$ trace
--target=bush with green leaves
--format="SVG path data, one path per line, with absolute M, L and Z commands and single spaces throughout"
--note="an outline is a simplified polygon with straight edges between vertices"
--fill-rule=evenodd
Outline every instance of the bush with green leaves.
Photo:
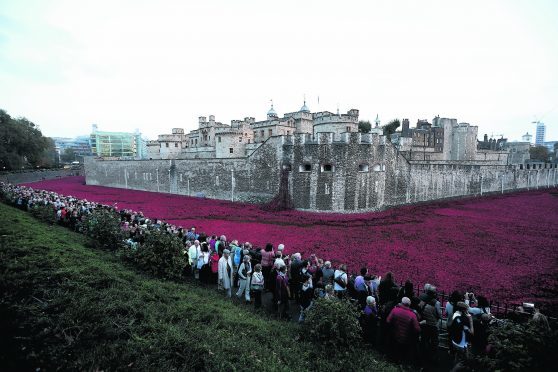
M 476 357 L 468 361 L 467 365 L 476 371 L 483 371 L 487 370 L 496 371 L 547 371 L 555 369 L 558 364 L 558 355 L 555 350 L 558 350 L 558 331 L 546 327 L 532 321 L 524 324 L 519 324 L 511 321 L 507 321 L 491 328 L 491 333 L 489 337 L 490 353 L 487 355 Z
M 347 301 L 343 300 L 318 298 L 320 299 L 315 300 L 312 306 L 308 311 L 305 321 L 301 330 L 303 338 L 337 349 L 345 348 L 353 345 L 361 339 L 361 327 L 358 320 L 360 315 L 358 307 Z
M 138 266 L 142 269 L 153 274 L 158 277 L 169 279 L 179 279 L 182 275 L 184 268 L 187 263 L 187 257 L 183 254 L 184 246 L 181 239 L 171 234 L 157 230 L 152 230 L 147 234 L 143 243 L 139 244 L 135 252 L 134 259 Z
M 51 225 L 56 223 L 56 214 L 53 205 L 35 204 L 30 210 L 31 214 L 36 218 Z
M 100 247 L 111 250 L 117 250 L 123 246 L 123 242 L 125 235 L 121 228 L 119 215 L 111 211 L 104 209 L 98 209 L 83 219 L 82 226 L 82 231 L 88 236 Z

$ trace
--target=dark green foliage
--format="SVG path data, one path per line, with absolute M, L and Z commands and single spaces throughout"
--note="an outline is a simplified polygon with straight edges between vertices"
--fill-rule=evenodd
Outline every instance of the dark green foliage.
M 116 250 L 122 247 L 125 235 L 121 228 L 119 215 L 111 211 L 103 209 L 97 209 L 91 214 L 85 217 L 82 224 L 82 229 L 85 234 L 92 239 L 95 244 L 100 247 L 111 250 Z
M 358 126 L 358 128 L 359 132 L 364 133 L 369 133 L 372 127 L 370 122 L 368 121 L 359 121 Z
M 139 245 L 133 256 L 138 267 L 158 277 L 169 279 L 176 279 L 180 278 L 187 263 L 187 257 L 183 254 L 184 245 L 178 237 L 158 230 L 154 230 L 149 232 L 146 236 L 144 243 Z
M 488 370 L 495 371 L 547 371 L 554 370 L 558 364 L 558 331 L 546 328 L 537 323 L 531 322 L 524 324 L 519 324 L 511 322 L 506 322 L 493 328 L 489 341 L 492 351 L 488 356 L 478 357 L 469 361 L 469 365 L 475 370 L 480 371 Z
M 66 148 L 62 154 L 60 156 L 61 161 L 68 163 L 69 163 L 76 160 L 76 156 L 75 151 L 71 148 Z
M 23 167 L 49 167 L 54 165 L 54 143 L 51 138 L 44 137 L 38 127 L 33 123 L 25 118 L 13 118 L 3 110 L 0 110 L 0 170 L 9 170 L 20 169 Z
M 356 346 L 342 353 L 334 349 L 318 348 L 313 344 L 298 339 L 298 326 L 259 315 L 222 297 L 222 293 L 193 284 L 152 279 L 123 265 L 113 252 L 86 248 L 89 239 L 59 226 L 47 226 L 16 209 L 0 204 L 0 329 L 1 365 L 3 370 L 78 370 L 203 371 L 306 371 L 310 370 L 331 371 L 373 370 L 396 371 L 398 367 L 384 361 L 374 351 Z
M 52 224 L 56 223 L 56 213 L 52 205 L 37 204 L 32 206 L 30 210 L 31 214 L 36 218 L 42 221 L 52 225 Z
M 336 349 L 340 349 L 357 344 L 361 339 L 361 327 L 358 321 L 360 312 L 356 306 L 346 301 L 327 299 L 317 299 L 309 310 L 302 329 L 302 336 L 312 341 L 320 343 L 327 347 Z
M 387 124 L 382 127 L 383 129 L 383 134 L 389 138 L 387 139 L 390 139 L 392 134 L 395 133 L 395 132 L 400 125 L 400 121 L 399 119 L 395 119 L 393 120 L 392 120 Z
M 537 161 L 544 162 L 548 161 L 549 155 L 548 149 L 544 146 L 538 145 L 539 146 L 534 146 L 529 149 L 530 157 L 531 160 Z

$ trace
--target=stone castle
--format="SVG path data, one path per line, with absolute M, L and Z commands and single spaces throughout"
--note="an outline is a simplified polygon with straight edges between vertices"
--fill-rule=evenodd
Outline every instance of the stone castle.
M 187 134 L 180 128 L 173 129 L 171 134 L 160 135 L 157 140 L 148 142 L 148 160 L 131 160 L 87 158 L 85 164 L 86 183 L 90 184 L 258 203 L 271 200 L 278 191 L 282 169 L 289 169 L 289 185 L 295 208 L 307 210 L 347 212 L 379 210 L 392 206 L 437 199 L 529 188 L 548 187 L 557 185 L 557 165 L 541 164 L 535 167 L 513 162 L 514 157 L 504 148 L 505 141 L 477 141 L 478 127 L 452 119 L 436 117 L 433 121 L 419 120 L 415 128 L 410 128 L 408 119 L 403 119 L 401 131 L 385 137 L 377 119 L 370 133 L 358 133 L 359 111 L 353 108 L 345 114 L 326 112 L 311 113 L 305 102 L 299 111 L 285 114 L 279 118 L 272 105 L 266 120 L 258 122 L 252 117 L 232 121 L 230 125 L 216 122 L 214 116 L 199 117 L 199 128 Z

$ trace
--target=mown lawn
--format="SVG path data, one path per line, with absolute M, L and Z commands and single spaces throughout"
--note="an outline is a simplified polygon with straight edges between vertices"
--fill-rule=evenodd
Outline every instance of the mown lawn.
M 327 350 L 317 345 L 300 340 L 298 325 L 272 319 L 264 314 L 258 315 L 221 297 L 216 291 L 188 283 L 167 282 L 151 278 L 125 265 L 112 253 L 93 249 L 87 238 L 57 226 L 50 226 L 39 222 L 26 213 L 0 203 L 0 366 L 5 370 L 53 370 L 57 369 L 68 370 L 278 370 L 397 370 L 398 366 L 387 363 L 371 349 L 357 345 L 350 351 Z

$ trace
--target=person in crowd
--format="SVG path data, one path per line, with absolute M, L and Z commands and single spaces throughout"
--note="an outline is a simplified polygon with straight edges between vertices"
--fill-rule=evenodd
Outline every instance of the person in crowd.
M 403 297 L 400 304 L 395 307 L 390 313 L 386 321 L 391 328 L 391 344 L 389 347 L 389 353 L 396 361 L 413 362 L 415 357 L 414 353 L 416 348 L 416 344 L 421 330 L 419 324 L 416 314 L 410 309 L 411 301 L 408 297 Z
M 215 248 L 219 255 L 222 255 L 222 251 L 223 253 L 224 249 L 228 249 L 228 245 L 226 236 L 225 235 L 221 235 L 219 239 L 220 240 L 217 240 L 215 244 Z
M 300 304 L 300 292 L 302 284 L 301 281 L 301 275 L 303 262 L 302 261 L 302 257 L 300 253 L 296 253 L 292 255 L 292 259 L 290 264 L 289 275 L 290 294 L 297 304 Z
M 246 304 L 250 304 L 250 280 L 252 272 L 251 258 L 248 254 L 243 257 L 243 261 L 240 265 L 238 269 L 239 285 L 239 289 L 235 295 L 240 299 L 242 298 L 242 295 L 244 292 Z
M 378 322 L 378 310 L 376 304 L 376 299 L 372 296 L 368 296 L 366 299 L 366 305 L 364 308 L 361 318 L 361 325 L 363 332 L 363 337 L 366 342 L 375 345 L 376 341 Z
M 532 318 L 530 321 L 538 325 L 542 330 L 546 331 L 550 331 L 551 329 L 547 316 L 541 313 L 538 307 L 534 307 L 534 313 Z
M 418 311 L 419 307 L 420 299 L 415 295 L 413 283 L 409 280 L 406 280 L 403 287 L 400 288 L 398 293 L 397 300 L 399 303 L 403 297 L 407 297 L 411 299 L 411 306 L 410 306 L 414 311 Z
M 266 282 L 265 289 L 266 291 L 270 291 L 272 289 L 270 284 L 271 282 L 271 270 L 273 266 L 275 257 L 275 253 L 273 249 L 273 245 L 271 243 L 267 243 L 265 249 L 261 253 L 261 260 L 262 272 L 265 279 L 265 284 Z
M 220 258 L 218 253 L 214 250 L 210 250 L 210 258 L 211 278 L 211 282 L 213 283 L 217 282 L 219 266 L 219 260 Z
M 450 295 L 445 307 L 445 312 L 447 319 L 446 327 L 449 329 L 453 317 L 453 313 L 456 306 L 458 302 L 464 302 L 464 297 L 463 293 L 457 290 L 454 290 Z M 451 341 L 450 344 L 451 346 Z
M 448 333 L 455 352 L 455 364 L 463 361 L 468 358 L 468 350 L 469 344 L 468 340 L 474 333 L 474 328 L 472 316 L 468 311 L 469 306 L 464 302 L 458 302 L 454 310 L 452 317 L 451 325 L 448 329 Z
M 230 257 L 230 251 L 227 249 L 225 249 L 222 256 L 219 261 L 218 274 L 218 279 L 219 287 L 225 290 L 228 297 L 230 298 L 232 295 L 233 273 L 233 266 L 232 261 Z
M 195 227 L 191 227 L 191 228 L 186 234 L 186 239 L 191 241 L 198 240 L 199 236 L 196 232 L 196 228 Z
M 489 302 L 487 298 L 483 296 L 479 295 L 476 299 L 473 294 L 471 298 L 470 294 L 466 293 L 465 298 L 465 303 L 469 305 L 469 310 L 468 308 L 469 313 L 475 317 L 480 319 L 482 314 L 486 314 L 491 315 L 491 310 Z M 476 303 L 476 306 L 474 308 L 470 303 Z M 467 300 L 472 298 L 472 301 Z
M 290 320 L 289 309 L 289 298 L 290 298 L 288 278 L 286 274 L 286 266 L 280 266 L 276 280 L 276 284 L 275 289 L 277 304 L 280 312 L 279 314 L 281 318 L 285 319 Z
M 251 285 L 251 289 L 253 293 L 254 297 L 254 303 L 255 309 L 261 308 L 262 302 L 262 292 L 264 288 L 265 283 L 265 279 L 262 270 L 262 265 L 257 263 L 254 267 L 254 272 L 252 276 Z
M 326 261 L 322 269 L 322 281 L 321 285 L 324 286 L 324 287 L 328 285 L 328 284 L 333 285 L 333 279 L 335 271 L 332 267 L 332 265 L 330 261 Z
M 313 301 L 314 293 L 314 289 L 313 285 L 312 276 L 309 272 L 302 274 L 302 278 L 303 282 L 301 290 L 300 311 L 299 319 L 299 323 L 304 322 L 307 310 L 311 307 Z
M 439 328 L 442 317 L 441 305 L 439 300 L 437 299 L 436 286 L 430 285 L 420 297 L 419 309 L 419 313 L 422 319 L 420 323 L 421 329 L 421 356 L 426 364 L 437 363 L 437 353 L 439 341 Z
M 471 350 L 473 354 L 481 356 L 487 354 L 488 338 L 490 334 L 490 325 L 493 318 L 490 314 L 483 313 L 479 316 L 473 316 L 473 323 L 474 333 L 471 338 Z M 479 300 L 480 302 L 480 295 Z
M 360 274 L 356 277 L 354 282 L 354 286 L 356 293 L 356 299 L 357 299 L 361 309 L 365 309 L 367 302 L 367 297 L 372 294 L 369 287 L 366 283 L 365 278 L 371 279 L 367 276 L 368 272 L 368 268 L 364 267 L 360 269 Z
M 345 264 L 341 264 L 338 269 L 334 273 L 334 291 L 338 298 L 345 298 L 346 294 L 348 282 L 347 268 Z
M 193 242 L 188 241 L 187 245 L 190 245 L 188 249 L 188 260 L 191 270 L 191 274 L 194 275 L 197 269 L 198 249 L 199 248 L 195 245 L 191 243 Z
M 392 272 L 387 272 L 384 278 L 380 282 L 378 289 L 379 299 L 379 305 L 382 306 L 391 301 L 396 301 L 397 299 L 398 289 L 395 293 L 395 297 L 393 296 L 394 292 L 393 288 L 397 288 L 394 277 Z
M 200 244 L 201 250 L 200 256 L 198 256 L 198 265 L 200 272 L 200 282 L 206 284 L 210 283 L 211 274 L 209 246 L 206 241 Z M 201 263 L 201 268 L 200 266 Z
M 325 293 L 324 298 L 330 300 L 338 299 L 337 298 L 335 294 L 334 288 L 332 284 L 327 284 L 325 287 Z
M 317 257 L 316 261 L 316 265 L 311 267 L 313 276 L 313 286 L 316 288 L 322 288 L 323 290 L 323 272 L 322 270 L 324 263 L 323 259 Z

